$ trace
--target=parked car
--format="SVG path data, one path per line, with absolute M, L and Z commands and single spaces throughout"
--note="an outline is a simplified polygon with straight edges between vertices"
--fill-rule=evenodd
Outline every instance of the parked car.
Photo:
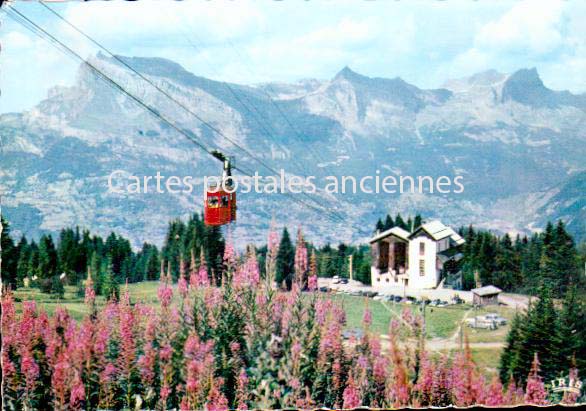
M 464 300 L 460 298 L 460 297 L 456 295 L 456 296 L 453 297 L 452 300 L 454 304 L 463 304 L 464 302 Z
M 400 303 L 402 301 L 402 297 L 400 296 L 394 296 L 394 302 L 396 303 Z
M 483 316 L 488 321 L 493 321 L 498 325 L 500 326 L 508 324 L 507 323 L 507 319 L 498 315 L 499 314 L 493 313 L 489 313 Z
M 327 292 L 329 291 L 328 287 L 323 286 L 319 288 L 319 291 L 322 292 Z
M 465 321 L 468 327 L 473 328 L 484 329 L 488 329 L 492 330 L 496 329 L 501 325 L 506 324 L 506 319 L 499 317 L 495 314 L 489 314 L 487 315 L 483 315 L 477 316 L 473 318 L 469 318 Z M 504 319 L 504 323 L 502 322 Z
M 482 318 L 478 317 L 473 317 L 475 318 L 468 318 L 465 322 L 467 326 L 471 328 L 482 329 L 488 329 L 493 330 L 497 328 L 497 326 L 494 322 L 490 321 L 487 321 Z
M 346 278 L 340 278 L 339 283 L 342 284 L 348 284 L 348 279 Z
M 339 284 L 340 282 L 340 277 L 336 275 L 332 277 L 332 283 L 335 284 Z

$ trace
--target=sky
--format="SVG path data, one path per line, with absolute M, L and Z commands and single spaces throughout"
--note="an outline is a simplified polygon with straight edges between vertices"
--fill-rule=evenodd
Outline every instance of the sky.
M 397 76 L 421 88 L 438 88 L 448 79 L 464 77 L 490 69 L 510 73 L 521 68 L 536 67 L 547 87 L 555 89 L 567 89 L 577 94 L 586 91 L 586 2 L 579 0 L 513 1 L 463 0 L 437 1 L 337 0 L 325 1 L 217 0 L 212 2 L 193 0 L 188 2 L 154 1 L 126 2 L 87 2 L 49 3 L 50 7 L 115 53 L 128 56 L 163 57 L 176 61 L 194 74 L 214 79 L 248 84 L 272 81 L 290 82 L 305 78 L 330 79 L 345 66 L 367 76 L 393 78 Z M 4 13 L 0 13 L 0 90 L 0 113 L 27 110 L 46 97 L 51 86 L 74 84 L 78 63 L 13 21 Z M 36 2 L 15 2 L 14 7 L 85 57 L 96 54 L 97 48 Z

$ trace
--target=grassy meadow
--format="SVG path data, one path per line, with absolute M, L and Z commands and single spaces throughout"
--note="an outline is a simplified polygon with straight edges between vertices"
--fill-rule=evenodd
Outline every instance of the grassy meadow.
M 492 307 L 476 310 L 468 305 L 457 305 L 445 307 L 427 307 L 425 316 L 427 347 L 439 353 L 445 353 L 459 348 L 465 332 L 470 343 L 474 360 L 489 374 L 496 372 L 500 355 L 508 330 L 508 325 L 495 330 L 472 329 L 465 326 L 460 331 L 460 326 L 465 318 L 495 312 L 510 320 L 516 314 L 514 310 L 503 307 Z M 342 305 L 346 314 L 346 330 L 361 329 L 365 308 L 370 309 L 372 316 L 371 330 L 377 334 L 388 335 L 390 321 L 394 318 L 399 318 L 404 307 L 421 314 L 421 306 L 377 301 L 369 298 L 340 294 L 328 294 L 326 298 L 331 298 Z M 79 296 L 77 288 L 72 286 L 66 286 L 63 298 L 41 293 L 37 288 L 19 288 L 13 293 L 19 310 L 22 301 L 36 300 L 38 307 L 52 314 L 58 306 L 66 308 L 73 318 L 80 321 L 88 312 L 83 296 Z M 152 281 L 129 284 L 128 289 L 132 301 L 158 306 L 157 290 L 160 282 Z M 96 299 L 97 307 L 105 305 L 105 299 L 99 295 Z M 178 298 L 178 293 L 174 292 L 174 298 Z

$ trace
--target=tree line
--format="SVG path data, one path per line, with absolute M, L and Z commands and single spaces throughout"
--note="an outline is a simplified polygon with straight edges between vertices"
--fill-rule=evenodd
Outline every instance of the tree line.
M 118 285 L 127 282 L 151 281 L 158 279 L 161 271 L 170 272 L 174 281 L 179 277 L 181 260 L 188 266 L 192 264 L 199 266 L 203 258 L 211 277 L 218 285 L 222 279 L 225 241 L 220 227 L 205 226 L 202 216 L 195 214 L 185 222 L 180 219 L 173 220 L 169 224 L 163 247 L 159 249 L 155 245 L 145 242 L 138 251 L 134 251 L 129 240 L 113 232 L 105 239 L 79 227 L 62 229 L 56 239 L 50 234 L 44 234 L 36 241 L 22 236 L 17 243 L 11 238 L 9 223 L 3 218 L 4 230 L 2 234 L 3 282 L 13 289 L 26 285 L 39 287 L 43 292 L 63 294 L 63 284 L 78 285 L 81 294 L 84 281 L 90 272 L 98 295 L 118 295 Z M 366 284 L 370 284 L 370 248 L 365 245 L 354 246 L 341 243 L 334 247 L 329 244 L 319 247 L 303 240 L 308 250 L 310 263 L 314 264 L 317 275 L 321 277 L 330 277 L 337 275 L 348 278 L 350 274 L 350 256 L 352 256 L 352 266 L 353 278 Z M 290 288 L 293 281 L 296 247 L 287 227 L 283 227 L 280 237 L 276 266 L 276 280 L 278 284 Z M 263 278 L 267 246 L 263 245 L 256 251 Z
M 584 276 L 583 267 L 585 254 L 580 254 L 572 237 L 566 230 L 564 223 L 560 220 L 555 225 L 549 222 L 543 232 L 527 236 L 517 235 L 514 240 L 507 234 L 498 236 L 488 231 L 475 230 L 472 226 L 460 230 L 460 234 L 467 240 L 462 248 L 464 257 L 462 263 L 463 287 L 467 289 L 474 288 L 479 281 L 482 285 L 492 284 L 506 291 L 536 295 L 541 284 L 548 284 L 553 297 L 563 297 L 571 285 L 584 288 Z
M 210 274 L 218 284 L 222 275 L 222 259 L 225 243 L 220 227 L 206 227 L 201 216 L 195 213 L 185 222 L 179 219 L 170 222 L 164 244 L 160 250 L 154 245 L 145 242 L 137 252 L 133 250 L 129 240 L 112 232 L 106 239 L 79 228 L 64 228 L 55 240 L 51 234 L 44 234 L 36 241 L 22 236 L 16 243 L 11 237 L 8 222 L 3 218 L 4 230 L 2 234 L 3 281 L 13 288 L 32 282 L 44 291 L 62 293 L 63 275 L 67 284 L 80 284 L 90 270 L 99 294 L 115 293 L 117 285 L 126 281 L 133 282 L 155 280 L 159 277 L 161 269 L 171 272 L 173 279 L 178 279 L 181 259 L 188 264 L 198 264 L 204 258 Z M 583 290 L 584 280 L 582 268 L 586 259 L 586 247 L 578 248 L 560 220 L 556 225 L 549 222 L 542 233 L 512 239 L 509 235 L 499 236 L 489 231 L 477 230 L 472 226 L 458 229 L 467 242 L 461 248 L 463 256 L 460 265 L 463 289 L 469 290 L 479 285 L 492 284 L 506 291 L 536 294 L 541 283 L 550 284 L 553 297 L 563 296 L 571 283 Z M 328 244 L 319 247 L 304 241 L 319 277 L 349 277 L 351 256 L 353 278 L 366 284 L 370 283 L 370 250 L 368 245 Z M 281 233 L 277 263 L 277 283 L 290 286 L 294 273 L 295 245 L 286 226 Z M 404 219 L 399 213 L 393 218 L 389 215 L 377 221 L 375 230 L 383 231 L 397 226 L 412 232 L 424 223 L 420 215 Z M 266 251 L 265 244 L 256 251 L 263 276 Z
M 416 214 L 413 219 L 410 215 L 405 222 L 403 218 L 399 212 L 393 220 L 391 215 L 387 214 L 384 222 L 380 217 L 377 221 L 375 227 L 375 231 L 385 231 L 395 227 L 401 228 L 409 232 L 413 232 L 423 224 L 423 220 L 421 214 Z
M 161 270 L 170 270 L 174 278 L 178 278 L 180 258 L 191 259 L 192 254 L 198 265 L 202 257 L 207 260 L 210 274 L 221 274 L 221 261 L 224 249 L 224 239 L 220 230 L 216 227 L 206 227 L 200 215 L 194 214 L 186 223 L 180 220 L 174 220 L 169 225 L 165 243 L 161 250 L 146 241 L 138 251 L 134 251 L 129 240 L 113 232 L 105 239 L 79 227 L 62 229 L 55 240 L 51 234 L 43 234 L 37 241 L 28 239 L 23 235 L 16 243 L 11 237 L 9 223 L 2 216 L 2 283 L 14 289 L 25 285 L 38 287 L 43 292 L 58 294 L 63 294 L 63 284 L 78 285 L 81 293 L 83 292 L 83 280 L 90 274 L 98 294 L 105 295 L 118 294 L 118 285 L 127 281 L 132 282 L 155 280 L 159 278 Z

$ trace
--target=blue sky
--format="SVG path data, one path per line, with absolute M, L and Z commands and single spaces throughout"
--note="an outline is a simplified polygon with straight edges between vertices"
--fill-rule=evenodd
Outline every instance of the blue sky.
M 548 87 L 586 93 L 586 2 L 582 1 L 429 1 L 245 1 L 194 1 L 185 2 L 102 2 L 49 4 L 55 10 L 116 53 L 124 55 L 165 57 L 176 61 L 193 73 L 211 78 L 241 83 L 253 83 L 269 81 L 292 81 L 303 78 L 329 79 L 346 65 L 362 74 L 390 78 L 398 76 L 422 88 L 440 87 L 447 79 L 466 76 L 489 69 L 509 72 L 526 67 L 536 67 Z M 30 109 L 45 97 L 52 86 L 73 84 L 78 64 L 1 13 L 0 41 L 2 48 L 0 55 L 0 112 Z M 95 54 L 97 49 L 38 4 L 17 2 L 16 8 L 85 56 Z

